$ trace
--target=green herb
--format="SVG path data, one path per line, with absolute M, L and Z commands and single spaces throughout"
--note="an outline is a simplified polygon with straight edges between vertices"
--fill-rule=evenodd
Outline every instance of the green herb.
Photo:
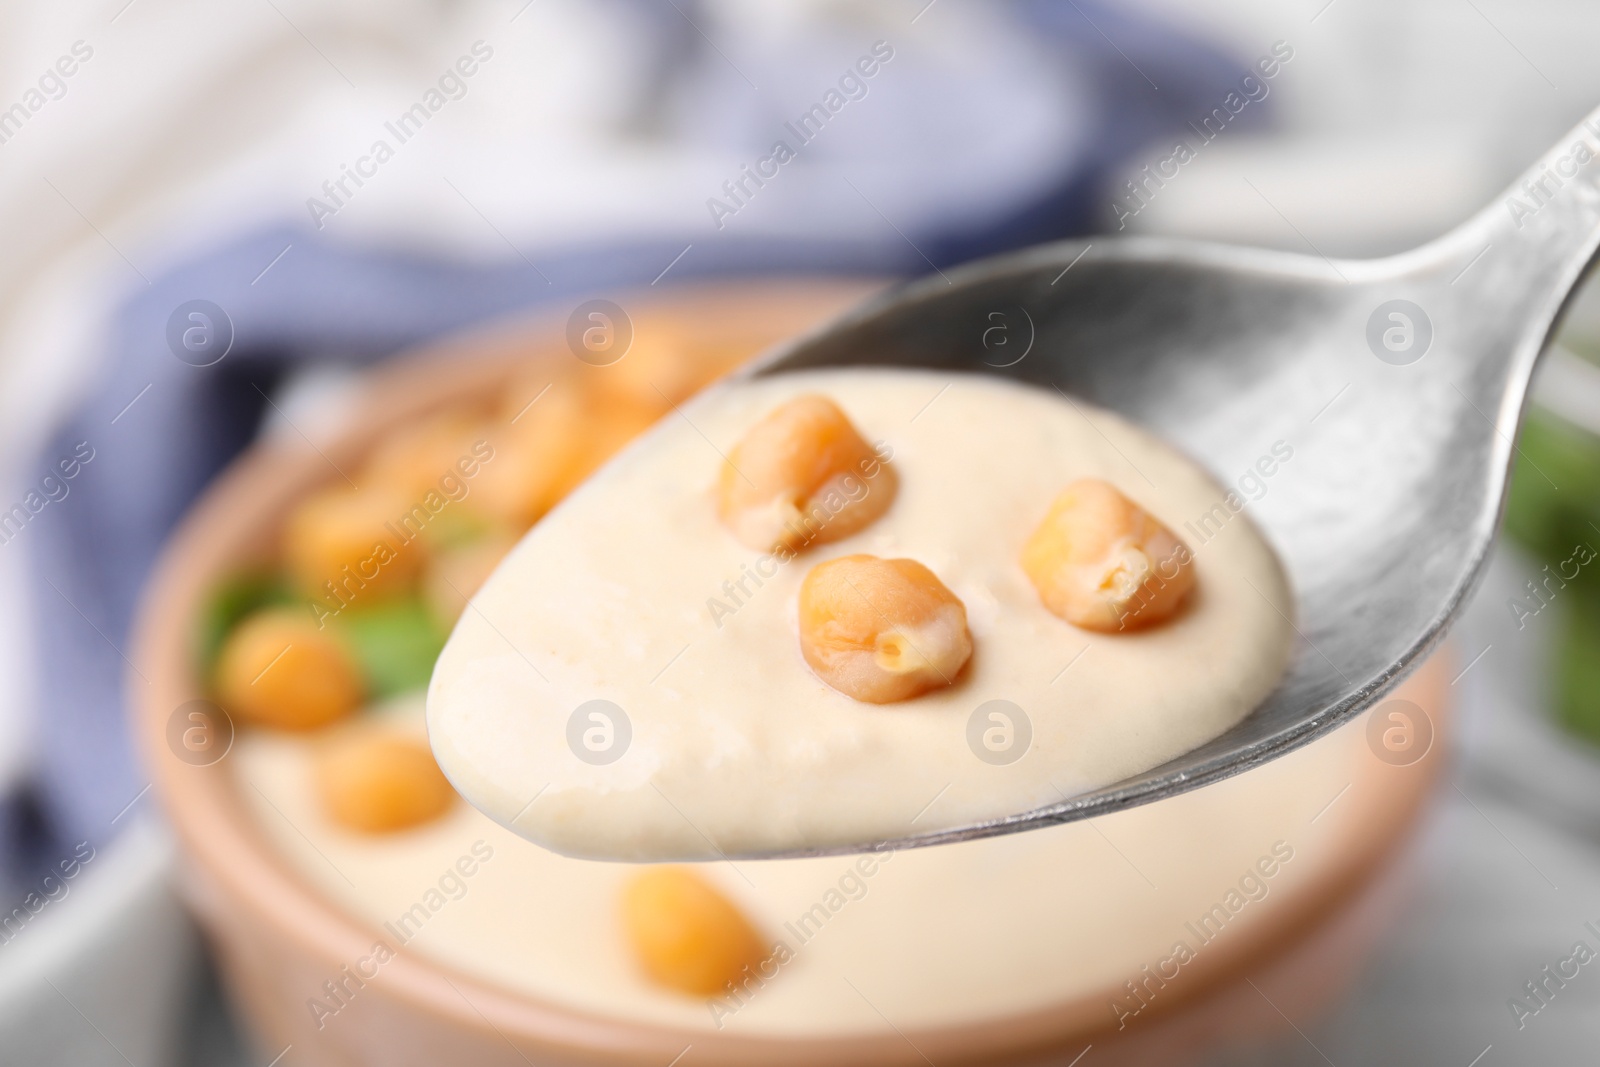
M 1510 490 L 1506 522 L 1507 533 L 1545 563 L 1565 559 L 1579 542 L 1600 547 L 1600 463 L 1600 439 L 1553 416 L 1535 411 L 1528 417 L 1519 444 Z
M 353 652 L 365 676 L 370 693 L 378 699 L 425 687 L 431 677 L 434 664 L 448 635 L 427 605 L 414 595 L 385 600 L 368 606 L 353 606 L 344 611 L 332 622 Z
M 1585 602 L 1575 604 L 1562 617 L 1562 628 L 1557 640 L 1556 713 L 1559 722 L 1571 732 L 1593 743 L 1600 744 L 1600 609 L 1600 605 Z
M 1600 439 L 1553 416 L 1535 411 L 1527 419 L 1520 442 L 1510 489 L 1506 521 L 1507 534 L 1534 556 L 1536 562 L 1559 570 L 1580 545 L 1600 551 Z M 1556 690 L 1554 700 L 1555 717 L 1571 733 L 1600 745 L 1600 564 L 1590 562 L 1562 585 L 1554 604 L 1558 629 L 1554 645 Z

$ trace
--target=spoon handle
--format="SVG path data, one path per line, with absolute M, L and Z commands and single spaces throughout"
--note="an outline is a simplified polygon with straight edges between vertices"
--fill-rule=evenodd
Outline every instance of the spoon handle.
M 1480 352 L 1495 355 L 1503 386 L 1524 386 L 1560 314 L 1600 247 L 1600 109 L 1596 109 L 1516 179 L 1504 193 L 1462 226 L 1429 246 L 1399 257 L 1411 269 L 1426 268 L 1463 321 L 1505 334 L 1500 345 L 1475 345 Z M 1519 411 L 1522 389 L 1512 387 L 1509 398 Z

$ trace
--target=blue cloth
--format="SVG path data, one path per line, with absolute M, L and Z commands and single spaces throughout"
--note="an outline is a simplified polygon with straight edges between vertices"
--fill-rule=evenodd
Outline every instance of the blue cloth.
M 275 229 L 241 236 L 161 275 L 116 312 L 102 373 L 45 448 L 39 466 L 46 472 L 85 441 L 95 456 L 72 480 L 69 497 L 45 507 L 14 539 L 32 558 L 38 656 L 38 796 L 46 823 L 64 840 L 102 841 L 148 782 L 130 748 L 122 693 L 143 684 L 128 663 L 129 625 L 150 568 L 167 534 L 206 485 L 255 435 L 268 394 L 287 373 L 312 361 L 337 359 L 363 364 L 480 321 L 552 301 L 565 305 L 647 284 L 692 240 L 695 249 L 673 268 L 672 280 L 801 271 L 914 275 L 929 269 L 923 253 L 942 267 L 982 254 L 1077 233 L 1109 215 L 1090 201 L 1090 192 L 1137 147 L 1213 107 L 1244 68 L 1184 38 L 1098 7 L 1025 2 L 1008 9 L 1092 74 L 1094 148 L 1058 175 L 1044 194 L 978 229 L 954 220 L 936 231 L 901 236 L 889 230 L 831 243 L 753 241 L 725 233 L 537 252 L 538 273 L 520 259 L 490 265 L 455 262 L 392 248 L 338 246 L 300 229 Z M 222 307 L 236 334 L 229 354 L 213 366 L 197 367 L 176 359 L 167 342 L 168 320 L 178 306 L 200 297 Z M 262 268 L 291 243 L 294 248 L 256 283 Z M 765 136 L 751 133 L 752 152 L 765 147 Z

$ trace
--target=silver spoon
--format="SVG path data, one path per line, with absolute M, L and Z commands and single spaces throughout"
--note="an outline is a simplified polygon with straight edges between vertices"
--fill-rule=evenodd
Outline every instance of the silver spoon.
M 1150 771 L 1049 807 L 983 823 L 855 846 L 765 854 L 799 856 L 929 845 L 1039 828 L 1155 801 L 1217 781 L 1292 751 L 1372 707 L 1435 646 L 1462 608 L 1481 573 L 1502 512 L 1514 443 L 1532 374 L 1565 305 L 1600 246 L 1600 116 L 1596 110 L 1492 204 L 1451 233 L 1414 251 L 1379 260 L 1349 261 L 1177 240 L 1100 238 L 1051 244 L 979 262 L 907 285 L 780 349 L 747 371 L 755 376 L 832 365 L 885 365 L 1004 376 L 1055 389 L 1125 414 L 1183 449 L 1226 483 L 1248 482 L 1246 512 L 1276 546 L 1296 591 L 1298 646 L 1289 674 L 1275 692 L 1238 725 L 1209 743 Z M 1279 440 L 1294 452 L 1270 477 L 1245 478 Z

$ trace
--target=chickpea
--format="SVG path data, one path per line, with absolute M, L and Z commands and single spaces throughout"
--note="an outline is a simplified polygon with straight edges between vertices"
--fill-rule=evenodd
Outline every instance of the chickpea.
M 527 528 L 560 500 L 577 480 L 573 473 L 584 461 L 589 448 L 589 404 L 577 386 L 569 380 L 559 380 L 545 387 L 532 382 L 515 393 L 518 405 L 506 414 L 507 421 L 491 437 L 495 457 L 480 468 L 473 486 L 473 506 L 518 532 Z
M 1103 480 L 1081 478 L 1060 493 L 1022 551 L 1021 563 L 1047 608 L 1062 619 L 1085 629 L 1108 632 L 1155 625 L 1173 614 L 1195 582 L 1191 550 L 1164 525 Z
M 754 970 L 768 954 L 770 948 L 738 907 L 699 875 L 681 867 L 649 867 L 637 873 L 625 887 L 622 899 L 623 919 L 628 940 L 645 973 L 657 983 L 685 994 L 710 997 L 722 992 L 729 983 L 738 983 L 746 969 Z
M 437 492 L 442 478 L 460 475 L 456 465 L 465 456 L 470 458 L 474 442 L 489 437 L 491 430 L 487 423 L 462 411 L 448 411 L 417 424 L 391 432 L 375 448 L 363 467 L 360 483 L 391 489 L 413 503 L 431 491 Z
M 225 710 L 247 722 L 287 730 L 315 729 L 351 714 L 363 701 L 363 685 L 357 664 L 348 650 L 328 630 L 320 630 L 310 615 L 300 609 L 263 609 L 241 622 L 225 640 L 215 671 L 216 692 Z
M 894 470 L 880 458 L 835 403 L 819 395 L 805 395 L 780 405 L 751 427 L 730 454 L 720 473 L 719 516 L 743 545 L 758 550 L 797 550 L 811 544 L 839 540 L 864 528 L 888 510 L 897 486 Z
M 414 827 L 438 818 L 452 806 L 456 794 L 437 765 L 425 740 L 371 729 L 361 729 L 331 739 L 316 757 L 314 776 L 317 793 L 326 814 L 335 823 L 363 834 L 381 834 Z
M 752 352 L 748 349 L 694 336 L 705 331 L 705 326 L 656 317 L 636 320 L 633 340 L 625 356 L 613 364 L 581 367 L 585 380 L 592 382 L 603 395 L 652 410 L 659 416 L 671 410 L 671 405 L 679 403 L 724 374 Z
M 829 686 L 860 701 L 884 704 L 909 699 L 936 688 L 952 684 L 973 651 L 963 603 L 926 567 L 910 559 L 883 559 L 868 555 L 850 555 L 819 564 L 804 578 L 799 595 L 800 641 L 805 661 Z
M 392 489 L 375 486 L 367 489 L 333 488 L 314 494 L 300 503 L 288 517 L 283 536 L 283 556 L 290 572 L 305 591 L 318 598 L 330 598 L 327 583 L 332 583 L 340 599 L 373 597 L 408 586 L 424 554 L 418 541 L 405 542 L 394 530 L 406 531 L 405 516 L 419 503 Z
M 659 416 L 659 411 L 624 402 L 614 402 L 604 397 L 593 400 L 587 422 L 584 445 L 557 486 L 558 500 L 573 490 L 609 459 L 652 425 Z

